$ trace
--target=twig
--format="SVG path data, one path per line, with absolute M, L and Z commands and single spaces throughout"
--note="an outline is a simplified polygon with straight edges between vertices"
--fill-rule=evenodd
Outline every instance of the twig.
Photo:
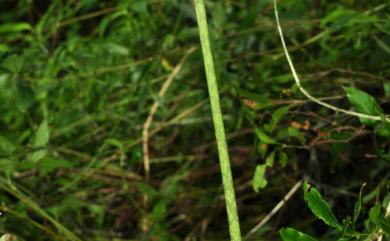
M 150 181 L 150 169 L 149 146 L 149 129 L 153 121 L 154 116 L 160 104 L 160 100 L 159 99 L 163 98 L 168 89 L 172 83 L 174 79 L 180 71 L 189 54 L 193 52 L 196 49 L 193 47 L 188 50 L 184 56 L 179 62 L 168 76 L 162 86 L 160 90 L 158 95 L 158 99 L 153 103 L 151 107 L 147 118 L 143 125 L 142 138 L 143 159 L 144 173 L 144 177 L 146 181 Z M 149 226 L 149 221 L 147 216 L 141 217 L 141 228 L 144 233 L 148 232 Z M 143 204 L 145 209 L 147 209 L 148 203 L 148 197 L 146 193 L 143 197 Z
M 107 7 L 109 8 L 101 9 L 99 10 L 94 12 L 88 13 L 84 15 L 74 17 L 64 20 L 58 24 L 58 27 L 63 27 L 67 25 L 73 24 L 73 23 L 81 21 L 86 20 L 110 13 L 116 10 L 118 8 L 114 7 Z
M 311 142 L 307 145 L 311 148 L 322 144 L 333 143 L 348 143 L 362 135 L 370 133 L 369 131 L 364 130 L 364 126 L 359 127 L 361 128 L 357 128 L 351 127 L 350 129 L 347 125 L 346 127 L 337 128 L 334 130 L 330 130 L 328 131 L 329 133 L 333 131 L 339 131 L 351 129 L 355 130 L 355 132 L 353 132 L 351 136 L 345 139 L 328 139 L 322 140 L 323 136 L 319 135 L 317 137 L 310 141 Z
M 153 104 L 150 109 L 149 114 L 143 126 L 142 138 L 143 156 L 143 162 L 144 166 L 145 178 L 147 180 L 149 180 L 150 176 L 150 167 L 149 150 L 148 145 L 149 129 L 153 121 L 154 114 L 155 114 L 159 106 L 160 102 L 158 98 Z M 175 67 L 165 81 L 162 86 L 158 95 L 159 98 L 163 98 L 163 97 L 167 91 L 171 84 L 173 80 L 177 75 L 180 71 L 189 54 L 190 54 L 195 51 L 196 47 L 192 47 L 187 51 L 185 55 Z
M 302 180 L 301 180 L 297 182 L 291 189 L 283 198 L 271 211 L 267 216 L 263 219 L 253 228 L 245 235 L 245 239 L 247 239 L 252 235 L 255 233 L 272 218 L 287 202 L 295 193 L 301 185 L 302 184 Z
M 309 102 L 309 100 L 305 99 L 274 99 L 276 100 L 272 100 L 272 104 L 275 105 L 285 105 L 289 104 L 294 105 L 301 105 L 305 104 Z M 345 95 L 338 95 L 336 96 L 322 97 L 318 99 L 322 100 L 339 100 L 345 98 Z
M 203 106 L 207 103 L 207 100 L 202 100 L 204 101 L 201 101 L 195 105 L 183 111 L 173 118 L 165 122 L 159 123 L 155 128 L 150 131 L 149 132 L 149 137 L 150 137 L 156 134 L 165 128 L 170 126 L 175 125 L 180 123 L 180 121 L 194 113 L 197 110 Z M 129 144 L 128 142 L 124 148 L 129 149 L 134 146 L 139 144 L 142 143 L 142 136 L 134 140 L 132 140 Z
M 274 10 L 277 26 L 278 31 L 284 52 L 288 62 L 296 84 L 299 89 L 307 98 L 316 103 L 322 106 L 337 112 L 341 112 L 348 115 L 357 117 L 362 118 L 371 119 L 369 120 L 383 121 L 390 122 L 390 117 L 388 116 L 383 116 L 385 117 L 380 116 L 370 115 L 353 111 L 346 110 L 329 104 L 313 96 L 309 93 L 302 87 L 300 79 L 296 71 L 287 48 L 284 37 L 283 30 L 282 30 L 279 18 L 277 6 L 277 0 L 274 0 Z
M 323 78 L 334 73 L 338 73 L 348 75 L 356 76 L 361 77 L 365 77 L 372 80 L 379 81 L 388 81 L 386 78 L 378 76 L 375 75 L 367 72 L 363 72 L 355 71 L 348 69 L 336 68 L 332 68 L 332 69 L 315 73 L 305 75 L 306 78 L 314 78 L 318 79 Z
M 127 63 L 114 66 L 104 67 L 101 68 L 95 71 L 87 73 L 83 73 L 66 76 L 68 78 L 83 78 L 92 76 L 96 76 L 112 72 L 114 72 L 127 69 L 140 65 L 148 63 L 152 61 L 153 59 L 152 57 L 148 57 L 148 58 Z

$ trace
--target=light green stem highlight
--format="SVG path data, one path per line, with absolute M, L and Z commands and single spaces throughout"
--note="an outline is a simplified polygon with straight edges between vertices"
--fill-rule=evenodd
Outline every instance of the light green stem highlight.
M 227 211 L 231 241 L 241 241 L 240 229 L 233 183 L 232 175 L 226 141 L 225 133 L 221 110 L 217 83 L 209 36 L 207 22 L 206 12 L 204 0 L 194 0 L 198 24 L 204 62 L 210 99 L 213 120 L 218 148 L 219 158 L 225 197 L 225 203 Z

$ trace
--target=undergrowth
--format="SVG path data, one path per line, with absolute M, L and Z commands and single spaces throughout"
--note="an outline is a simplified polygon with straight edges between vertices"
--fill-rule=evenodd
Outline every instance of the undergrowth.
M 15 235 L 14 240 L 228 240 L 229 232 L 222 185 L 194 5 L 191 1 L 165 0 L 128 0 L 114 1 L 77 0 L 31 1 L 0 1 L 0 232 Z M 383 1 L 309 1 L 287 0 L 278 3 L 280 21 L 287 47 L 303 88 L 315 98 L 342 109 L 381 117 L 379 121 L 353 117 L 345 113 L 334 111 L 310 101 L 296 85 L 279 39 L 272 1 L 255 0 L 237 1 L 206 1 L 210 39 L 225 126 L 242 236 L 247 240 L 386 240 L 388 233 L 390 141 L 389 126 L 384 120 L 390 106 L 390 32 L 389 5 Z M 148 145 L 149 175 L 146 179 L 143 144 Z M 142 134 L 151 112 L 153 116 L 145 139 Z M 161 89 L 171 77 L 172 82 L 162 96 Z M 150 111 L 153 105 L 158 106 L 155 112 Z

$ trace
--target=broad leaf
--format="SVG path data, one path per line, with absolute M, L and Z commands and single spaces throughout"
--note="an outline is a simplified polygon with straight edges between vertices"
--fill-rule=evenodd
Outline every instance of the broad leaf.
M 20 72 L 23 66 L 24 62 L 24 57 L 19 55 L 13 54 L 6 58 L 1 64 L 1 66 L 7 69 L 13 73 L 17 73 Z
M 279 162 L 282 167 L 285 167 L 287 165 L 288 161 L 288 157 L 286 153 L 281 151 L 279 154 Z
M 119 55 L 126 56 L 130 53 L 129 49 L 125 46 L 112 42 L 109 42 L 104 45 L 107 50 L 110 54 L 115 54 Z
M 282 238 L 283 241 L 317 241 L 317 239 L 311 236 L 296 230 L 292 228 L 284 228 L 280 230 L 280 234 Z
M 275 156 L 275 152 L 272 152 L 266 160 L 265 162 L 267 167 L 272 167 L 274 163 Z
M 160 201 L 153 207 L 152 216 L 152 220 L 155 222 L 157 222 L 162 219 L 165 214 L 166 214 L 167 210 L 166 203 L 164 201 Z
M 44 176 L 51 172 L 61 168 L 70 168 L 74 166 L 72 162 L 64 159 L 57 159 L 45 158 L 47 159 L 42 159 L 39 164 L 40 170 L 41 175 Z
M 378 218 L 377 220 L 377 224 L 388 237 L 390 237 L 390 218 Z
M 347 96 L 352 105 L 357 111 L 365 114 L 374 115 L 379 115 L 383 114 L 383 111 L 379 104 L 376 102 L 375 98 L 363 91 L 351 87 L 347 87 L 343 89 L 347 92 Z M 368 125 L 372 125 L 376 123 L 377 121 L 370 120 L 365 118 L 360 118 L 360 121 L 364 124 Z
M 257 165 L 256 169 L 255 170 L 254 176 L 252 180 L 252 186 L 255 192 L 258 192 L 260 188 L 261 189 L 265 187 L 266 187 L 267 183 L 268 183 L 264 176 L 265 176 L 266 164 L 262 164 L 264 165 Z
M 265 125 L 266 130 L 270 133 L 273 132 L 273 131 L 282 118 L 287 114 L 290 108 L 290 106 L 283 106 L 276 110 L 272 115 L 272 116 L 271 120 L 269 124 Z
M 16 104 L 19 109 L 23 112 L 25 112 L 33 103 L 35 99 L 35 95 L 33 90 L 27 84 L 23 83 L 19 83 L 17 86 Z
M 46 147 L 49 141 L 49 127 L 46 119 L 40 125 L 37 130 L 34 137 L 33 144 L 33 148 L 38 149 L 38 150 L 34 152 L 31 156 L 31 161 L 36 162 L 40 161 L 41 159 L 45 157 L 47 152 Z
M 277 141 L 276 141 L 265 133 L 262 129 L 258 128 L 257 129 L 256 127 L 255 132 L 257 136 L 260 140 L 262 143 L 269 144 L 277 144 Z
M 370 209 L 369 214 L 369 218 L 371 222 L 372 222 L 379 227 L 386 233 L 386 235 L 390 236 L 390 218 L 385 218 L 381 217 L 381 206 L 380 204 L 376 204 L 375 206 Z
M 18 32 L 29 30 L 33 29 L 32 28 L 30 24 L 26 22 L 11 22 L 7 23 L 0 25 L 0 33 Z
M 308 205 L 311 210 L 316 217 L 322 220 L 328 225 L 335 228 L 339 231 L 342 231 L 342 226 L 338 221 L 332 212 L 330 207 L 328 203 L 324 200 L 318 190 L 307 183 L 306 182 L 303 184 L 304 190 L 304 198 Z
M 4 136 L 0 135 L 0 153 L 10 152 L 14 151 L 16 147 L 14 143 L 9 140 L 9 139 Z
M 382 122 L 384 123 L 381 123 L 376 126 L 378 135 L 380 136 L 389 138 L 390 136 L 390 123 L 386 122 Z

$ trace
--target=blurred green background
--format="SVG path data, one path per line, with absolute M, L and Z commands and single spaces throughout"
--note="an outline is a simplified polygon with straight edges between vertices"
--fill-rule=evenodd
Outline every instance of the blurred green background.
M 195 14 L 190 0 L 66 0 L 26 0 L 12 1 L 0 0 L 0 173 L 0 231 L 13 233 L 23 240 L 228 240 L 228 231 L 221 182 Z M 233 170 L 241 226 L 243 235 L 260 222 L 302 176 L 308 176 L 331 204 L 336 216 L 341 217 L 352 213 L 362 182 L 367 182 L 363 195 L 363 214 L 367 215 L 368 209 L 389 194 L 389 133 L 377 136 L 377 128 L 361 124 L 358 119 L 328 110 L 306 100 L 294 84 L 276 30 L 272 2 L 268 0 L 206 0 L 214 55 Z M 310 93 L 342 108 L 351 109 L 343 87 L 356 87 L 375 97 L 386 114 L 390 108 L 390 2 L 377 0 L 363 1 L 285 0 L 279 2 L 280 16 L 290 52 L 305 87 Z M 334 240 L 332 232 L 312 215 L 299 192 L 264 226 L 249 240 L 279 240 L 278 229 L 291 226 L 326 240 Z M 142 141 L 142 129 L 154 101 L 159 104 L 149 131 L 150 180 L 144 179 Z M 169 75 L 192 46 L 197 49 L 187 57 L 164 97 L 160 97 L 158 93 Z M 271 158 L 273 165 L 265 171 L 266 184 L 260 187 L 252 181 L 256 167 Z

